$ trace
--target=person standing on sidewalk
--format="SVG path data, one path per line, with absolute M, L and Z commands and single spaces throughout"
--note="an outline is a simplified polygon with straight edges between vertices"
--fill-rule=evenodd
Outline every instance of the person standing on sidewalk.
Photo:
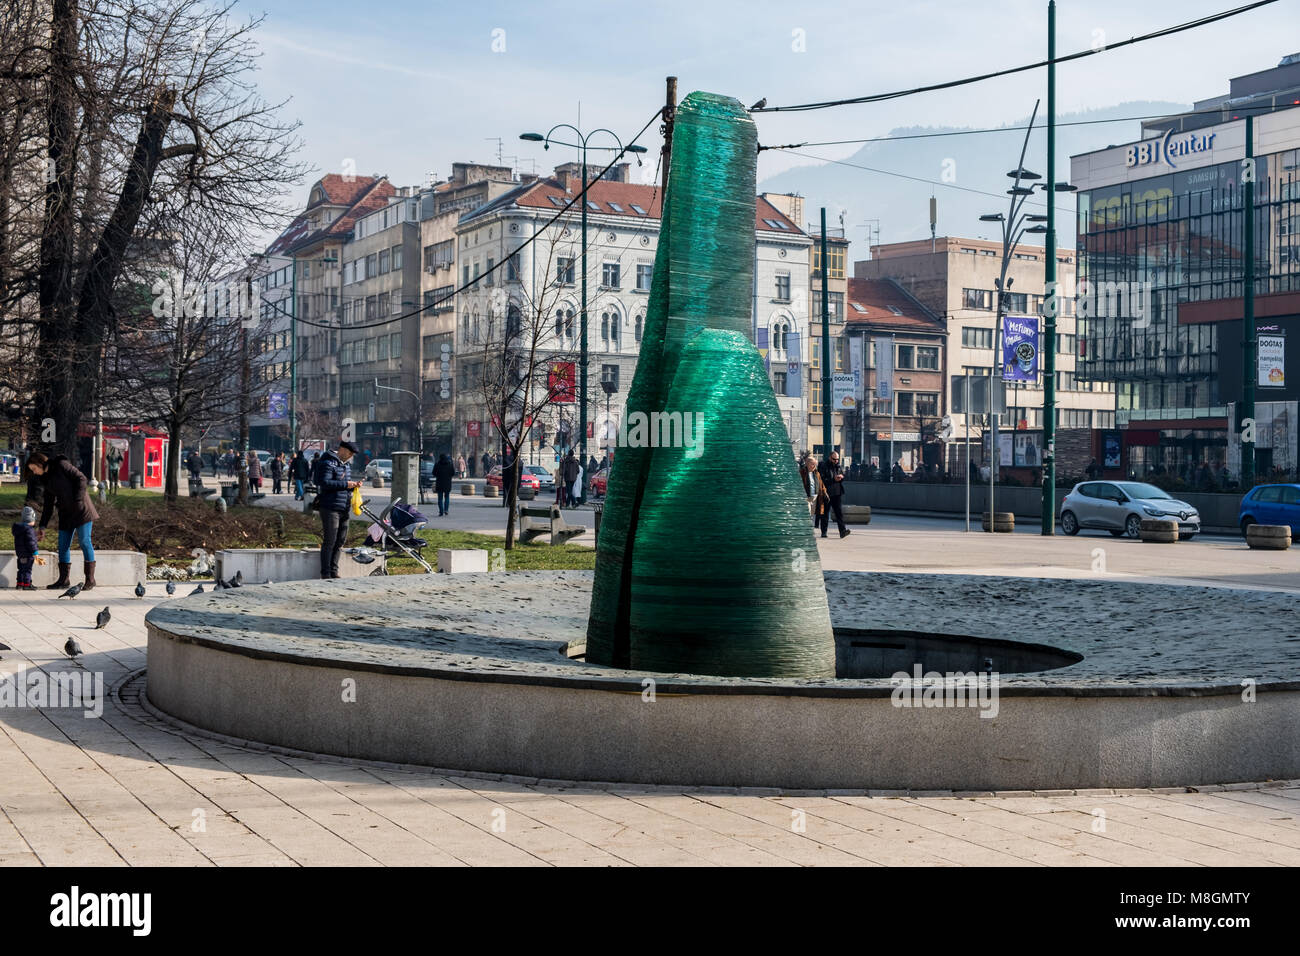
M 282 493 L 282 485 L 285 469 L 285 464 L 282 452 L 278 452 L 269 464 L 273 485 L 273 494 L 278 495 Z
M 448 455 L 443 453 L 433 467 L 433 475 L 439 512 L 439 516 L 446 516 L 449 512 L 449 505 L 452 482 L 455 475 L 455 467 Z
M 57 512 L 58 526 L 59 577 L 53 584 L 46 586 L 49 590 L 69 588 L 71 566 L 71 543 L 75 536 L 83 553 L 85 578 L 83 592 L 95 588 L 95 570 L 96 560 L 91 538 L 93 522 L 99 517 L 87 493 L 87 479 L 65 456 L 59 455 L 51 459 L 43 453 L 35 452 L 28 460 L 29 473 L 43 476 L 44 501 L 39 530 L 43 534 L 52 516 Z
M 813 526 L 817 527 L 821 516 L 827 506 L 828 500 L 827 492 L 821 477 L 815 457 L 810 452 L 805 454 L 800 469 L 800 474 L 805 494 L 809 503 Z
M 17 564 L 16 589 L 33 590 L 32 571 L 39 550 L 38 546 L 39 542 L 35 527 L 36 515 L 33 507 L 23 506 L 20 515 L 20 520 L 12 525 L 11 530 L 14 539 Z
M 827 507 L 822 511 L 820 522 L 821 537 L 826 538 L 830 515 L 833 510 L 841 539 L 851 533 L 844 523 L 842 509 L 842 498 L 844 493 L 843 482 L 844 475 L 837 452 L 832 451 L 828 457 L 819 465 L 818 469 L 828 497 Z
M 356 446 L 348 441 L 340 441 L 337 451 L 327 451 L 318 457 L 313 468 L 312 479 L 319 492 L 319 508 L 322 524 L 321 579 L 339 578 L 338 566 L 340 553 L 346 540 L 351 489 L 361 487 L 361 482 L 351 478 L 349 461 L 357 454 Z
M 295 500 L 303 500 L 305 496 L 304 484 L 310 476 L 310 469 L 304 453 L 300 448 L 295 455 L 289 466 L 290 476 L 293 482 L 295 496 Z

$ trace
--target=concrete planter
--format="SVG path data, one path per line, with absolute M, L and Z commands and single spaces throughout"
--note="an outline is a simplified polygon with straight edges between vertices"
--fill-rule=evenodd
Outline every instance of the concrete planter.
M 461 485 L 461 492 L 462 496 L 475 496 L 475 486 L 470 483 L 465 483 Z
M 1152 543 L 1176 543 L 1179 539 L 1179 526 L 1177 521 L 1162 519 L 1143 519 L 1140 522 L 1139 535 L 1140 541 Z
M 129 586 L 145 580 L 147 559 L 145 554 L 132 551 L 112 551 L 96 548 L 96 583 L 100 586 Z M 32 580 L 35 587 L 42 588 L 57 580 L 58 562 L 57 550 L 42 548 L 32 571 Z M 0 588 L 12 588 L 17 582 L 17 557 L 15 551 L 0 551 Z M 83 562 L 81 552 L 73 548 L 70 581 L 77 583 L 83 580 Z
M 1246 542 L 1251 549 L 1277 550 L 1285 550 L 1291 548 L 1291 529 L 1289 525 L 1275 526 L 1253 524 L 1248 526 L 1246 533 Z
M 499 497 L 499 492 L 496 486 L 490 485 L 485 485 L 484 492 L 484 497 L 491 498 Z
M 853 524 L 866 525 L 870 523 L 871 517 L 871 507 L 864 505 L 842 505 L 842 511 L 846 524 Z
M 383 477 L 376 477 L 371 480 L 371 486 L 374 488 L 381 489 L 385 487 L 385 483 Z
M 518 490 L 518 498 L 521 500 L 534 500 L 536 497 L 536 490 L 528 486 L 521 486 Z
M 1014 532 L 1015 524 L 1015 514 L 1010 512 L 995 512 L 993 516 L 993 525 L 992 530 L 996 533 L 1009 533 Z M 981 524 L 984 531 L 990 531 L 990 515 L 987 511 L 981 515 Z

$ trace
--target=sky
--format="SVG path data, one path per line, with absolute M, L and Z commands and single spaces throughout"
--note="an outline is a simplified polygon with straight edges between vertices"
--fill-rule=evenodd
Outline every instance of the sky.
M 576 157 L 576 149 L 519 141 L 519 134 L 564 123 L 613 130 L 625 143 L 651 122 L 638 142 L 651 150 L 633 178 L 656 178 L 660 139 L 654 115 L 664 102 L 664 77 L 677 75 L 679 97 L 697 88 L 781 106 L 904 89 L 1042 60 L 1046 55 L 1046 2 L 1023 0 L 807 3 L 721 0 L 585 4 L 533 3 L 321 0 L 236 0 L 234 15 L 266 16 L 259 30 L 261 90 L 271 100 L 287 99 L 285 114 L 302 122 L 303 159 L 315 169 L 293 198 L 301 206 L 311 181 L 328 172 L 382 173 L 397 185 L 417 185 L 448 176 L 453 161 L 502 162 L 540 174 Z M 1188 102 L 1226 93 L 1229 77 L 1273 67 L 1284 55 L 1300 52 L 1300 0 L 1282 0 L 1226 21 L 1058 67 L 1058 109 L 1062 112 L 1100 108 L 1138 99 Z M 920 126 L 995 126 L 1024 118 L 1045 90 L 1045 71 L 1038 71 L 888 102 L 801 113 L 756 115 L 760 143 L 816 142 L 882 136 L 894 128 Z M 1246 0 L 1063 1 L 1057 12 L 1057 55 L 1100 46 L 1228 9 Z M 773 151 L 760 154 L 759 180 L 809 161 Z M 818 147 L 816 154 L 837 160 L 855 153 L 857 145 Z M 613 141 L 598 133 L 591 146 Z

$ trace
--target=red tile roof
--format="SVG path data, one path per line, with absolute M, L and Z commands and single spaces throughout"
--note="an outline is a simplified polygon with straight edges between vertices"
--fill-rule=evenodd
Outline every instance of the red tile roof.
M 599 209 L 588 208 L 591 213 L 598 212 L 603 215 L 655 219 L 661 216 L 661 191 L 658 186 L 600 180 L 592 183 L 585 200 L 595 204 Z M 514 204 L 524 207 L 557 210 L 572 199 L 578 190 L 577 183 L 572 184 L 573 192 L 566 192 L 558 178 L 543 178 L 522 187 L 513 197 Z M 803 231 L 765 199 L 757 197 L 755 224 L 759 231 L 804 236 Z M 632 207 L 634 203 L 645 210 L 645 216 L 639 215 Z M 764 220 L 771 220 L 787 227 L 768 225 Z M 576 202 L 572 211 L 579 211 Z M 485 211 L 483 206 L 475 212 Z
M 943 334 L 947 329 L 943 322 L 895 283 L 887 279 L 871 279 L 849 278 L 846 298 L 845 321 L 847 326 L 861 326 L 894 330 Z
M 343 237 L 352 230 L 358 217 L 384 207 L 397 190 L 383 177 L 350 177 L 353 182 L 345 182 L 343 177 L 336 174 L 329 174 L 313 185 L 312 192 L 319 186 L 326 195 L 326 200 L 311 205 L 294 219 L 268 248 L 269 254 L 281 254 L 301 246 L 329 237 Z M 327 226 L 312 229 L 310 213 L 320 205 L 347 205 L 346 211 Z

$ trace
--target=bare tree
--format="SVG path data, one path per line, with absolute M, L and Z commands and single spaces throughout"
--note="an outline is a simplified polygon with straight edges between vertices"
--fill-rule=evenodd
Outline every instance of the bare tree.
M 514 522 L 524 442 L 530 428 L 540 422 L 543 411 L 568 399 L 565 388 L 558 387 L 553 374 L 556 364 L 576 364 L 577 356 L 573 331 L 574 313 L 560 307 L 571 292 L 556 279 L 557 252 L 561 250 L 562 230 L 554 226 L 533 243 L 532 253 L 542 264 L 535 272 L 547 278 L 535 287 L 525 282 L 509 294 L 502 288 L 487 289 L 482 284 L 468 297 L 474 308 L 484 309 L 485 328 L 479 338 L 485 347 L 477 358 L 473 387 L 501 434 L 517 465 L 512 471 L 514 480 L 503 485 L 507 511 L 506 550 L 513 550 L 516 526 Z
M 251 81 L 258 57 L 253 35 L 261 20 L 231 21 L 232 4 L 214 8 L 199 0 L 50 0 L 29 5 L 35 15 L 13 29 L 15 54 L 0 63 L 6 98 L 25 108 L 29 128 L 32 108 L 43 114 L 39 140 L 45 170 L 35 254 L 11 255 L 1 295 L 35 294 L 38 306 L 35 317 L 33 425 L 50 418 L 56 425 L 54 448 L 67 453 L 75 448 L 77 427 L 95 390 L 100 359 L 118 321 L 115 291 L 141 240 L 169 239 L 187 223 L 203 222 L 212 248 L 242 249 L 283 210 L 281 194 L 303 171 L 292 159 L 298 147 L 294 125 L 278 118 L 279 106 L 262 100 Z M 2 155 L 12 177 L 27 157 Z M 8 0 L 8 9 L 24 5 L 22 0 Z

